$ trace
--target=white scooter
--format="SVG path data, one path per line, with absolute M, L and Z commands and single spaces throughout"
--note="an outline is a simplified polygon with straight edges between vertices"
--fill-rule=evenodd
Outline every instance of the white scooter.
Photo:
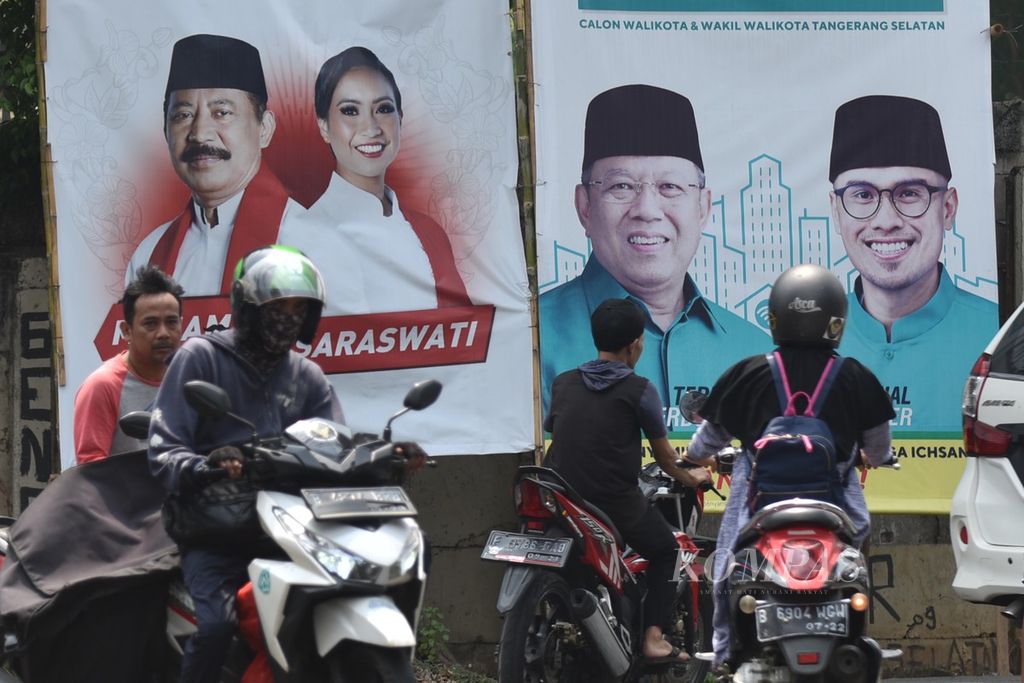
M 429 381 L 416 384 L 406 396 L 403 409 L 390 418 L 380 439 L 358 441 L 345 426 L 318 418 L 293 423 L 279 438 L 257 439 L 243 448 L 248 465 L 265 483 L 256 498 L 257 515 L 262 528 L 282 557 L 261 556 L 249 563 L 249 583 L 238 592 L 241 630 L 255 656 L 234 647 L 222 680 L 230 681 L 247 665 L 250 677 L 258 668 L 270 669 L 276 682 L 295 681 L 365 682 L 380 681 L 413 681 L 412 660 L 425 579 L 425 544 L 413 504 L 399 485 L 407 464 L 390 442 L 392 420 L 410 410 L 420 410 L 432 404 L 440 393 L 441 383 Z M 185 641 L 196 628 L 188 592 L 176 582 L 168 604 L 168 631 L 172 648 L 180 655 Z M 185 385 L 186 400 L 204 417 L 244 420 L 230 412 L 230 400 L 221 388 L 195 380 Z M 246 634 L 245 615 L 255 610 L 260 634 Z

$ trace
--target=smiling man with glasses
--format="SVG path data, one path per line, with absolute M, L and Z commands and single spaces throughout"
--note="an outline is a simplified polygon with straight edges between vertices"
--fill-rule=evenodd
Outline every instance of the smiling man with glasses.
M 547 413 L 551 383 L 558 374 L 590 360 L 593 352 L 589 317 L 604 299 L 629 298 L 640 306 L 645 316 L 644 339 L 647 350 L 635 370 L 657 387 L 664 406 L 675 406 L 685 389 L 711 387 L 720 373 L 737 358 L 769 347 L 769 337 L 757 327 L 705 298 L 687 273 L 711 210 L 711 193 L 706 184 L 693 106 L 684 95 L 649 85 L 634 84 L 617 87 L 596 95 L 587 108 L 581 181 L 575 188 L 576 213 L 592 245 L 592 254 L 580 276 L 541 295 L 539 300 L 543 402 Z M 681 420 L 666 413 L 669 429 L 682 427 Z
M 830 169 L 832 215 L 852 265 L 860 272 L 850 297 L 847 327 L 839 352 L 862 360 L 893 394 L 897 416 L 894 426 L 906 430 L 959 430 L 959 399 L 963 384 L 978 354 L 997 327 L 997 305 L 956 287 L 942 265 L 944 233 L 953 228 L 959 201 L 956 189 L 950 185 L 952 174 L 938 111 L 927 103 L 906 97 L 871 95 L 846 102 L 836 110 Z

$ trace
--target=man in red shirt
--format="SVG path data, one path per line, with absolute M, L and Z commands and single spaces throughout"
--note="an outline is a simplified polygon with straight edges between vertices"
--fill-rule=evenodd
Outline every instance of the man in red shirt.
M 169 358 L 181 344 L 181 299 L 184 293 L 182 286 L 155 266 L 146 266 L 138 269 L 135 279 L 126 287 L 122 302 L 125 319 L 120 324 L 122 334 L 127 341 L 127 350 L 108 360 L 86 378 L 76 395 L 74 405 L 74 436 L 77 465 L 115 454 L 145 449 L 148 445 L 124 434 L 118 427 L 118 418 L 127 412 L 146 409 L 153 400 L 165 372 Z

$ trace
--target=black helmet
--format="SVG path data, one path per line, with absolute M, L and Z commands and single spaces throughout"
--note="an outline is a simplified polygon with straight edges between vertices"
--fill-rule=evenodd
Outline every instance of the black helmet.
M 253 329 L 259 307 L 273 301 L 289 298 L 302 298 L 309 301 L 308 312 L 299 332 L 298 340 L 306 344 L 311 343 L 319 323 L 325 298 L 325 288 L 321 274 L 315 265 L 300 250 L 281 245 L 271 245 L 254 250 L 243 257 L 236 266 L 231 292 L 232 313 L 237 328 L 245 335 Z
M 833 348 L 838 346 L 844 329 L 847 312 L 847 300 L 845 291 L 836 277 L 826 269 L 816 265 L 802 264 L 791 268 L 782 273 L 774 283 L 769 300 L 769 318 L 773 342 L 777 345 L 789 344 L 796 345 L 823 346 Z

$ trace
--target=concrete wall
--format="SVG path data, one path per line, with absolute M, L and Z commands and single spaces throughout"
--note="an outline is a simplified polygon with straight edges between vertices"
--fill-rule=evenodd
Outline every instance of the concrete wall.
M 516 529 L 519 524 L 513 509 L 512 484 L 516 470 L 520 464 L 532 464 L 532 453 L 480 456 L 455 456 L 440 458 L 438 466 L 415 474 L 408 488 L 420 514 L 419 518 L 430 540 L 434 552 L 425 602 L 440 609 L 450 633 L 449 648 L 458 659 L 478 670 L 493 673 L 495 668 L 494 654 L 502 626 L 494 606 L 505 565 L 479 559 L 481 550 L 490 530 L 495 528 Z
M 45 258 L 5 258 L 0 263 L 0 385 L 10 389 L 0 393 L 0 449 L 11 457 L 0 462 L 0 512 L 17 514 L 40 492 L 52 473 L 56 460 L 56 409 L 51 357 L 52 353 L 47 285 L 47 262 Z
M 887 515 L 875 517 L 869 552 L 869 563 L 873 585 L 870 634 L 885 647 L 902 649 L 904 656 L 888 663 L 885 668 L 891 676 L 976 675 L 1010 672 L 1011 642 L 1016 646 L 1017 638 L 1007 639 L 1010 622 L 998 614 L 999 607 L 970 604 L 958 598 L 951 589 L 955 565 L 949 542 L 948 517 Z M 1014 646 L 1016 661 L 1020 661 L 1019 649 Z

